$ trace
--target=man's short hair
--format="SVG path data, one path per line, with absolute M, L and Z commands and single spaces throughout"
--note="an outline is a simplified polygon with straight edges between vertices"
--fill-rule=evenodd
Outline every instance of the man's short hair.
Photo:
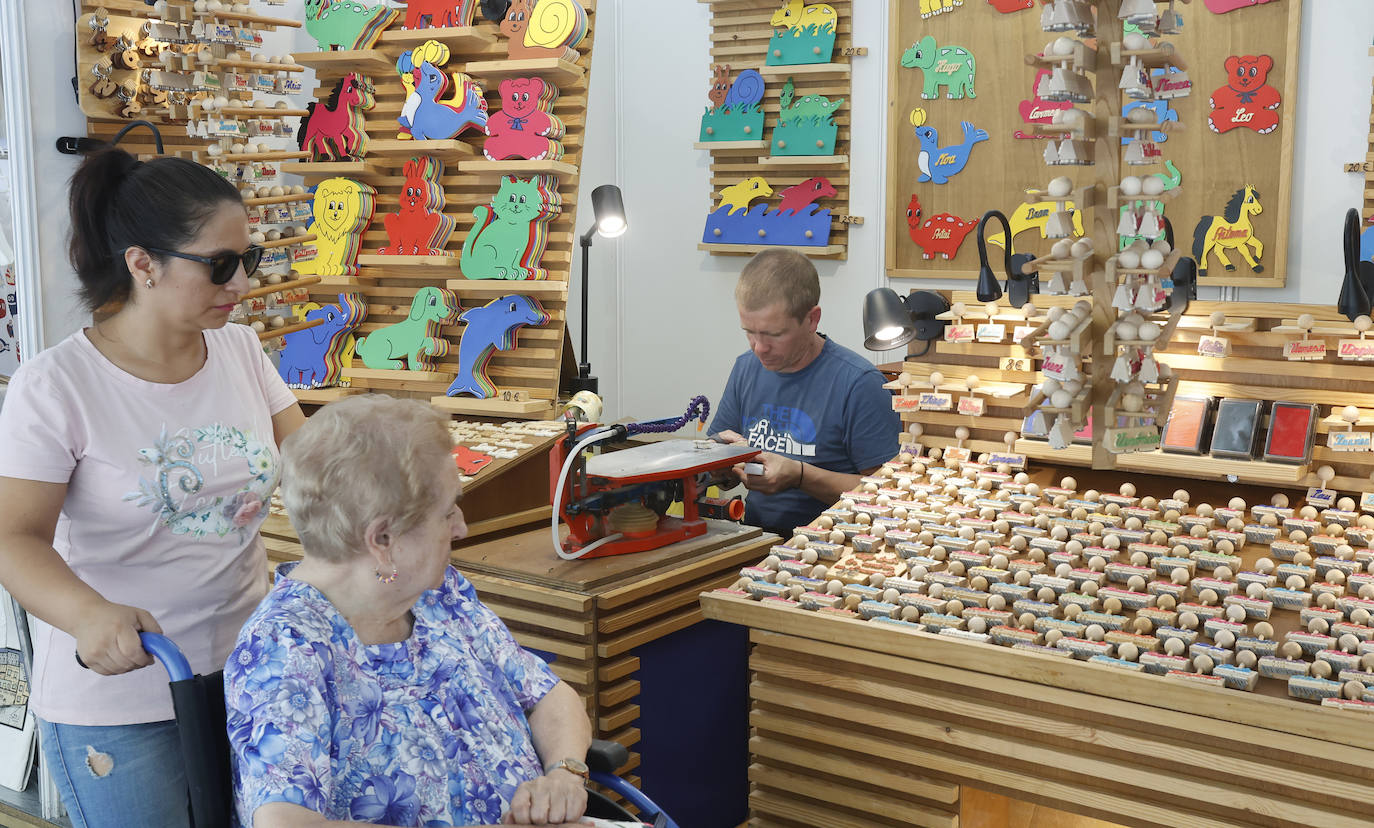
M 802 254 L 789 250 L 778 249 L 761 251 L 752 257 L 740 274 L 735 291 L 736 304 L 745 311 L 757 311 L 779 302 L 790 317 L 800 320 L 813 308 L 820 304 L 820 285 L 817 271 L 811 261 Z

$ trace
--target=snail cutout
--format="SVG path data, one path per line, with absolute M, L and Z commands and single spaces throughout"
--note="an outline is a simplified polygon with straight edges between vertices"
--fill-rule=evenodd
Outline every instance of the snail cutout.
M 579 57 L 576 47 L 586 36 L 588 29 L 587 13 L 578 0 L 513 0 L 499 29 L 507 38 L 508 57 L 515 60 L 550 58 L 575 62 Z
M 1374 295 L 1374 262 L 1360 258 L 1360 212 L 1352 207 L 1345 215 L 1343 234 L 1343 249 L 1345 270 L 1337 304 L 1337 310 L 1352 321 L 1361 316 L 1368 316 L 1371 312 L 1371 299 Z
M 770 156 L 833 156 L 838 127 L 833 117 L 845 100 L 841 98 L 832 102 L 827 96 L 815 94 L 807 95 L 794 100 L 794 81 L 789 77 L 780 94 L 778 120 L 773 132 L 770 144 Z
M 1019 307 L 1027 303 L 1031 295 L 1039 292 L 1038 272 L 1024 272 L 1024 267 L 1035 258 L 1027 254 L 1011 254 L 1011 244 L 1006 244 L 1003 248 L 1007 298 L 1013 307 Z M 1005 239 L 1013 236 L 1006 216 L 998 210 L 988 210 L 980 220 L 977 229 L 978 235 L 977 240 L 980 264 L 976 293 L 979 302 L 992 302 L 1002 298 L 1003 291 L 992 271 L 988 259 L 985 229 L 990 220 L 994 218 L 1001 223 Z
M 775 193 L 764 177 L 754 176 L 721 189 L 719 203 L 708 216 L 702 238 L 703 243 L 804 246 L 825 246 L 829 239 L 831 210 L 815 204 L 819 199 L 834 196 L 837 192 L 827 178 L 817 176 L 779 192 L 781 201 L 773 210 L 768 203 L 754 204 L 757 200 L 770 198 Z
M 543 280 L 548 278 L 548 270 L 539 266 L 548 238 L 548 225 L 561 211 L 561 201 L 556 182 L 549 176 L 535 176 L 527 180 L 512 176 L 504 176 L 489 205 L 478 205 L 473 211 L 475 221 L 464 242 L 460 262 L 461 273 L 468 279 Z
M 427 140 L 456 138 L 467 130 L 483 132 L 488 121 L 488 108 L 481 86 L 464 73 L 443 71 L 450 58 L 449 48 L 439 41 L 429 40 L 399 56 L 396 66 L 408 93 L 401 114 L 397 120 L 400 126 L 398 137 L 402 139 Z
M 917 161 L 920 172 L 919 182 L 947 183 L 950 178 L 963 171 L 969 162 L 974 145 L 990 139 L 986 130 L 978 128 L 970 121 L 961 122 L 964 138 L 963 143 L 940 146 L 939 130 L 926 124 L 927 113 L 923 108 L 912 109 L 909 119 L 919 144 Z
M 427 286 L 419 289 L 413 298 L 407 317 L 399 322 L 381 328 L 357 340 L 356 352 L 368 368 L 400 370 L 408 367 L 411 371 L 434 371 L 434 360 L 449 354 L 450 342 L 439 334 L 443 326 L 456 324 L 460 308 L 457 294 L 445 288 Z
M 816 64 L 826 64 L 832 61 L 837 28 L 837 13 L 832 6 L 822 3 L 803 5 L 803 0 L 784 0 L 782 7 L 773 14 L 770 24 L 775 30 L 769 42 L 765 64 L 770 66 Z
M 467 27 L 472 25 L 477 4 L 476 0 L 407 0 L 402 28 L 411 30 L 429 28 Z
M 1254 229 L 1251 219 L 1264 211 L 1260 201 L 1260 195 L 1252 185 L 1247 185 L 1236 192 L 1228 202 L 1222 215 L 1203 216 L 1194 229 L 1193 255 L 1197 262 L 1199 277 L 1207 276 L 1206 260 L 1209 253 L 1214 254 L 1226 271 L 1231 272 L 1236 269 L 1226 255 L 1227 250 L 1238 252 L 1255 273 L 1263 272 L 1264 268 L 1259 262 L 1265 246 L 1254 234 Z
M 356 72 L 348 72 L 336 83 L 327 100 L 310 102 L 307 107 L 307 115 L 302 118 L 296 137 L 299 150 L 310 153 L 312 160 L 325 161 L 360 159 L 366 154 L 368 138 L 365 128 L 364 112 L 375 107 L 374 90 L 368 78 Z
M 334 0 L 304 0 L 305 30 L 317 43 L 320 51 L 345 50 L 364 50 L 371 49 L 384 30 L 400 15 L 399 11 L 388 8 L 385 3 L 379 2 L 374 6 L 367 6 L 360 2 L 338 2 Z
M 466 310 L 457 318 L 465 324 L 459 343 L 459 367 L 457 375 L 445 393 L 449 396 L 470 395 L 480 399 L 492 398 L 498 390 L 488 375 L 489 363 L 497 351 L 510 351 L 517 347 L 518 331 L 526 325 L 545 325 L 551 318 L 536 299 L 522 295 L 505 295 L 483 306 Z
M 296 388 L 321 388 L 336 385 L 344 370 L 346 360 L 351 358 L 353 332 L 366 318 L 366 305 L 363 297 L 356 294 L 339 293 L 339 304 L 322 306 L 305 312 L 302 322 L 320 322 L 316 326 L 286 334 L 277 369 L 279 374 L 288 386 Z
M 713 81 L 708 95 L 711 105 L 706 108 L 701 120 L 698 142 L 731 141 L 763 141 L 764 113 L 761 103 L 766 85 L 758 70 L 747 69 L 740 72 L 733 83 L 729 82 L 730 65 L 712 65 Z

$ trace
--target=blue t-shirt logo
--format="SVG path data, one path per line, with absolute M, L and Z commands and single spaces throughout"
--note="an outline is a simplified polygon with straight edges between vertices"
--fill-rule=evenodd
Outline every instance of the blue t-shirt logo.
M 770 452 L 795 456 L 815 457 L 817 430 L 813 420 L 802 410 L 787 406 L 765 404 L 760 406 L 760 415 L 748 418 L 746 424 L 746 438 L 751 446 Z

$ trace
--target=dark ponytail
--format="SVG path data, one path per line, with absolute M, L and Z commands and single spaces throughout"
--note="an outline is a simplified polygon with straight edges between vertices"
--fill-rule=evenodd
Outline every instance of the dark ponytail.
M 72 176 L 69 200 L 71 231 L 68 256 L 81 284 L 80 297 L 90 311 L 112 302 L 127 300 L 132 279 L 124 260 L 124 251 L 132 245 L 178 250 L 193 240 L 207 220 L 223 202 L 241 203 L 241 197 L 232 184 L 212 170 L 189 160 L 164 156 L 141 162 L 119 148 L 106 148 L 88 156 Z

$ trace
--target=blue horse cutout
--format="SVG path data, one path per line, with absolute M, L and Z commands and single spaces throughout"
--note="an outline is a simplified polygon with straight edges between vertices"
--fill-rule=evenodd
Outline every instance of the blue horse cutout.
M 488 109 L 481 88 L 461 74 L 452 79 L 463 83 L 463 103 L 461 108 L 438 100 L 448 93 L 452 81 L 445 72 L 427 61 L 422 61 L 418 67 L 414 67 L 408 52 L 398 60 L 398 71 L 415 73 L 416 92 L 420 101 L 413 114 L 408 119 L 403 113 L 397 120 L 417 140 L 454 138 L 467 129 L 484 131 L 488 118 Z
M 279 375 L 290 387 L 317 388 L 335 384 L 339 370 L 338 357 L 344 338 L 366 318 L 365 305 L 357 295 L 340 294 L 338 305 L 327 305 L 307 313 L 304 321 L 324 320 L 321 325 L 288 334 L 283 338 L 284 346 L 278 366 Z
M 943 184 L 966 167 L 975 144 L 989 139 L 988 133 L 968 121 L 962 121 L 964 138 L 963 143 L 939 146 L 939 132 L 936 128 L 922 125 L 914 129 L 920 145 L 918 157 L 919 182 L 931 181 L 936 184 Z
M 456 377 L 447 390 L 447 396 L 466 394 L 482 399 L 494 397 L 498 389 L 487 376 L 488 363 L 496 351 L 512 350 L 516 345 L 516 336 L 519 329 L 526 325 L 544 325 L 551 319 L 534 298 L 513 294 L 500 297 L 484 306 L 469 309 L 461 314 L 459 321 L 466 323 L 459 342 L 459 369 Z

